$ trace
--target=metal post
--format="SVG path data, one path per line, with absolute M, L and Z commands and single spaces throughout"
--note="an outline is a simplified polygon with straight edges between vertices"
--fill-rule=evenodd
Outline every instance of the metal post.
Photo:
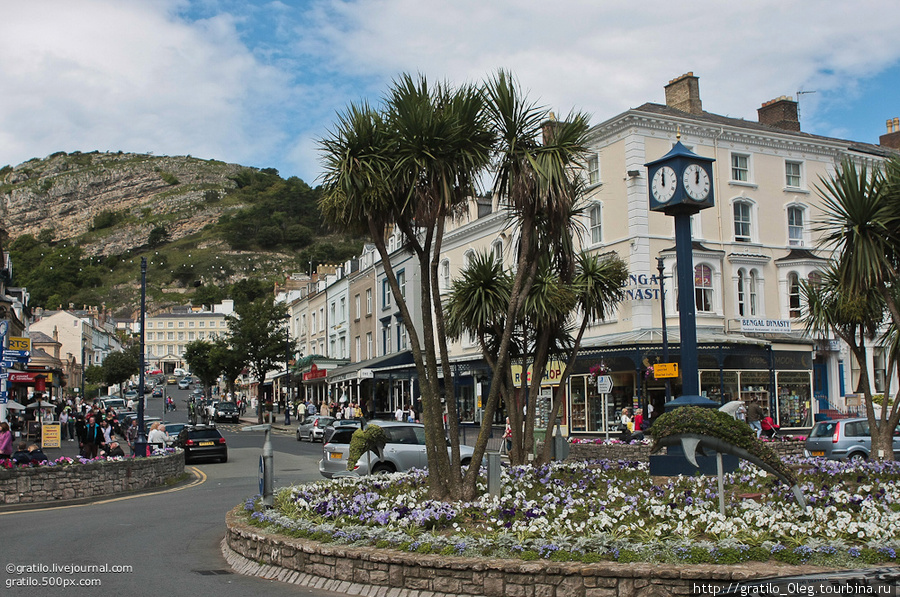
M 657 262 L 657 267 L 659 275 L 660 301 L 661 310 L 663 362 L 669 363 L 668 341 L 665 300 L 664 275 L 664 261 L 662 257 L 658 257 Z M 666 396 L 665 401 L 668 402 L 672 400 L 671 387 L 671 382 L 670 378 L 665 378 L 665 386 Z
M 716 452 L 717 462 L 717 476 L 719 500 L 719 507 L 720 513 L 724 518 L 725 514 L 725 504 L 724 481 L 723 461 L 721 452 Z
M 499 453 L 491 452 L 487 454 L 487 468 L 488 494 L 495 496 L 500 496 L 501 491 L 500 470 L 500 464 L 501 458 Z
M 140 341 L 138 403 L 138 434 L 134 445 L 133 456 L 146 456 L 147 452 L 147 439 L 145 433 L 144 410 L 144 367 L 145 333 L 146 291 L 146 282 L 147 262 L 146 258 L 141 258 L 141 294 L 140 317 Z
M 263 449 L 264 471 L 264 480 L 263 503 L 266 507 L 273 507 L 274 503 L 273 476 L 274 468 L 274 453 L 270 437 L 271 426 L 267 426 L 265 430 L 265 436 Z
M 679 213 L 674 216 L 675 226 L 677 268 L 680 342 L 681 347 L 680 362 L 682 373 L 682 396 L 699 396 L 698 359 L 694 287 L 695 287 L 692 249 L 691 226 L 691 215 L 687 213 Z

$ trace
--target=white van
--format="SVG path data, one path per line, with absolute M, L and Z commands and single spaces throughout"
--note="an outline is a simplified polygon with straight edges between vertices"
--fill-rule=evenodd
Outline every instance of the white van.
M 176 368 L 175 370 L 174 368 L 173 374 L 178 377 L 180 377 L 184 376 L 186 372 L 184 369 L 180 368 Z

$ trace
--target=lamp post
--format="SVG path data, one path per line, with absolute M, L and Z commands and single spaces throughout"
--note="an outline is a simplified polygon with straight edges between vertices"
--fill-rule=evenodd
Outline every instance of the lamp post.
M 146 456 L 147 445 L 147 441 L 145 433 L 144 410 L 144 404 L 145 400 L 144 395 L 145 329 L 146 295 L 146 282 L 147 262 L 146 258 L 141 258 L 141 296 L 140 319 L 140 342 L 138 400 L 138 434 L 134 444 L 133 453 L 134 456 Z
M 662 333 L 663 362 L 669 363 L 668 342 L 666 314 L 664 280 L 664 261 L 662 257 L 658 257 L 657 262 L 657 267 L 659 275 L 660 297 Z M 672 399 L 671 390 L 671 380 L 667 377 L 665 380 L 666 396 L 665 400 L 667 404 Z

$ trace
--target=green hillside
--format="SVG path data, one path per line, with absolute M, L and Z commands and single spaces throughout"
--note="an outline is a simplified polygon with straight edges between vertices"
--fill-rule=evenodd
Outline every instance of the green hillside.
M 205 304 L 255 294 L 295 272 L 307 272 L 311 264 L 341 262 L 358 254 L 363 241 L 334 234 L 324 228 L 317 206 L 320 191 L 297 178 L 282 179 L 275 170 L 237 167 L 224 184 L 192 180 L 194 200 L 163 208 L 165 192 L 130 203 L 121 209 L 96 209 L 87 231 L 69 238 L 60 238 L 52 216 L 39 223 L 37 234 L 10 235 L 14 238 L 7 246 L 13 260 L 13 285 L 27 287 L 31 298 L 29 305 L 55 309 L 61 306 L 106 305 L 123 317 L 134 313 L 139 308 L 140 258 L 147 257 L 148 310 L 152 312 L 189 301 Z M 0 193 L 13 194 L 19 184 L 41 187 L 40 176 L 9 183 L 11 168 L 1 170 L 8 176 Z M 167 158 L 167 172 L 198 171 L 189 162 L 197 158 Z M 129 177 L 131 172 L 105 164 L 103 175 Z M 172 192 L 184 192 L 177 173 L 166 182 Z M 30 161 L 30 172 L 43 172 L 40 161 Z M 127 248 L 121 249 L 124 236 Z

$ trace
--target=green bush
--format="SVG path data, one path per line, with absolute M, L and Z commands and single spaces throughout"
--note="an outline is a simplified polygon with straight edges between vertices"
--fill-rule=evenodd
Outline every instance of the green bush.
M 387 437 L 383 429 L 377 425 L 369 425 L 364 429 L 358 429 L 352 434 L 350 443 L 347 470 L 353 470 L 357 462 L 366 452 L 371 451 L 378 453 L 387 442 Z
M 160 175 L 164 182 L 170 185 L 178 185 L 180 182 L 177 177 L 173 174 L 165 171 L 160 171 Z
M 794 473 L 785 465 L 777 454 L 756 437 L 755 431 L 744 422 L 738 421 L 726 413 L 715 409 L 690 406 L 675 409 L 658 417 L 648 431 L 654 439 L 654 445 L 650 450 L 655 450 L 663 438 L 684 434 L 696 434 L 718 438 L 737 447 L 742 448 L 758 458 L 789 479 L 792 483 L 796 482 Z

